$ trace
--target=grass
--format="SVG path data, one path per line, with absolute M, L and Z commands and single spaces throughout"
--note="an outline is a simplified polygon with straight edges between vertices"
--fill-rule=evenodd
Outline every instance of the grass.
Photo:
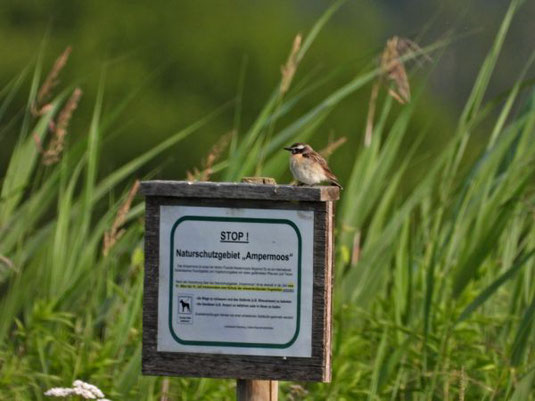
M 336 232 L 336 269 L 333 353 L 333 383 L 281 383 L 281 400 L 534 400 L 535 370 L 535 240 L 533 175 L 535 171 L 535 89 L 523 81 L 533 57 L 526 61 L 526 67 L 503 101 L 487 100 L 486 93 L 506 35 L 521 2 L 513 0 L 479 73 L 448 145 L 423 163 L 417 152 L 418 142 L 407 149 L 408 126 L 415 108 L 421 107 L 417 92 L 410 103 L 400 106 L 390 96 L 380 96 L 369 146 L 364 146 L 346 163 L 350 168 L 338 209 Z M 70 142 L 55 165 L 43 166 L 34 135 L 44 143 L 51 141 L 50 122 L 57 118 L 72 92 L 70 87 L 51 99 L 45 112 L 35 117 L 31 112 L 41 83 L 41 61 L 34 63 L 27 103 L 18 119 L 6 114 L 31 69 L 26 69 L 0 91 L 0 124 L 19 138 L 1 182 L 0 211 L 0 400 L 44 399 L 43 392 L 53 386 L 69 386 L 77 378 L 96 384 L 113 400 L 160 400 L 163 378 L 140 376 L 141 304 L 143 289 L 143 204 L 139 198 L 127 207 L 139 168 L 195 133 L 200 136 L 205 125 L 227 107 L 169 135 L 166 140 L 105 176 L 99 170 L 99 151 L 119 111 L 102 114 L 105 85 L 102 81 L 86 137 Z M 239 116 L 224 160 L 206 159 L 212 179 L 236 181 L 254 173 L 280 178 L 286 170 L 286 154 L 280 151 L 282 144 L 308 140 L 337 105 L 356 91 L 367 90 L 382 72 L 372 66 L 338 88 L 309 111 L 291 121 L 282 120 L 317 83 L 294 83 L 286 93 L 277 86 L 251 127 L 240 132 Z M 172 378 L 165 385 L 172 400 L 234 400 L 234 380 Z M 328 19 L 343 2 L 335 3 L 308 33 L 293 58 L 296 63 L 304 57 Z M 474 156 L 473 135 L 485 126 L 487 141 Z M 410 189 L 403 185 L 408 171 L 420 177 Z M 422 49 L 427 54 L 444 45 L 440 43 Z M 115 236 L 103 254 L 103 239 Z

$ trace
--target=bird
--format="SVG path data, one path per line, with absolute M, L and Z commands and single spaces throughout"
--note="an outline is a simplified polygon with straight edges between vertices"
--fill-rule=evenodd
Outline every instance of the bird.
M 291 152 L 290 159 L 290 169 L 293 176 L 301 185 L 305 184 L 309 185 L 313 185 L 328 181 L 332 184 L 337 186 L 341 189 L 343 189 L 337 178 L 330 169 L 325 159 L 309 145 L 304 143 L 295 143 L 289 147 L 284 147 L 284 149 Z

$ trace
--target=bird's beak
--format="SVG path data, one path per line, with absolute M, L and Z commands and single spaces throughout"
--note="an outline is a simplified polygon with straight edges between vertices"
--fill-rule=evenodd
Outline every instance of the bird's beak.
M 292 148 L 290 147 L 284 147 L 283 149 L 288 151 L 292 151 Z

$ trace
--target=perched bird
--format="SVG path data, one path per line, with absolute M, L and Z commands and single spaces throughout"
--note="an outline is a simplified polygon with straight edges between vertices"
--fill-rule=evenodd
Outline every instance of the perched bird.
M 339 183 L 337 177 L 332 173 L 325 160 L 321 155 L 314 151 L 310 145 L 303 143 L 296 143 L 289 147 L 283 148 L 291 152 L 290 161 L 290 169 L 294 178 L 302 184 L 312 185 L 327 181 L 341 189 L 343 189 Z

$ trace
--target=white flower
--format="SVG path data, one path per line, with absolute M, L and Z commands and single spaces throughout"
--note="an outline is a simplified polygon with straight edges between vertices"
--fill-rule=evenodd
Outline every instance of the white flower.
M 97 397 L 90 391 L 86 389 L 80 387 L 76 387 L 73 389 L 73 393 L 80 396 L 85 399 L 97 399 Z
M 103 397 L 104 393 L 97 387 L 91 384 L 84 382 L 80 380 L 77 380 L 72 383 L 73 388 L 52 388 L 44 393 L 45 396 L 58 397 L 68 397 L 74 395 L 80 396 L 85 399 L 95 399 L 98 401 L 111 401 Z
M 73 385 L 74 389 L 79 388 L 87 391 L 93 395 L 92 397 L 85 397 L 88 398 L 92 399 L 99 398 L 103 398 L 104 396 L 103 392 L 97 387 L 91 384 L 84 382 L 80 380 L 73 381 Z
M 67 397 L 73 394 L 73 389 L 67 388 L 62 388 L 58 387 L 56 388 L 52 388 L 45 392 L 44 394 L 45 396 L 58 397 Z

